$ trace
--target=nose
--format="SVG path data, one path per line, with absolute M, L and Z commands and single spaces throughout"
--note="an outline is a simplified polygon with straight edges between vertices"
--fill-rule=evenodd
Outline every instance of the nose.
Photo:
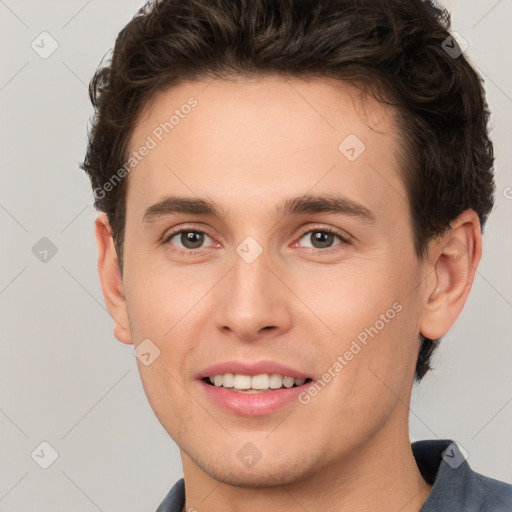
M 215 316 L 215 321 L 217 328 L 236 339 L 247 341 L 256 341 L 262 338 L 274 337 L 282 334 L 290 329 L 292 316 L 290 306 L 292 295 L 284 283 L 281 267 L 277 264 L 270 262 L 265 251 L 256 260 L 249 262 L 235 253 L 233 267 L 217 289 L 217 298 Z

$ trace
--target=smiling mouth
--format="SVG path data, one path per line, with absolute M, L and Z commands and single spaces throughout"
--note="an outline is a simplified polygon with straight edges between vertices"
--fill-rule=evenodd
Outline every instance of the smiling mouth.
M 262 374 L 253 376 L 238 374 L 226 373 L 203 378 L 202 381 L 211 386 L 218 387 L 222 387 L 231 391 L 243 393 L 258 393 L 276 391 L 282 389 L 288 389 L 298 387 L 307 384 L 313 380 L 310 378 L 295 378 L 278 374 Z

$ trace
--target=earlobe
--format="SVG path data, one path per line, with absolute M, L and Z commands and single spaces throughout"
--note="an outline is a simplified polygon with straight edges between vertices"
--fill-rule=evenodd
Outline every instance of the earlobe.
M 104 298 L 107 308 L 114 321 L 114 336 L 123 343 L 128 344 L 133 343 L 129 326 L 128 318 L 124 293 L 124 289 L 112 235 L 111 227 L 106 214 L 102 212 L 97 217 L 95 223 L 95 230 L 98 252 L 98 271 Z
M 468 209 L 458 217 L 440 240 L 434 242 L 429 250 L 429 259 L 434 267 L 430 269 L 433 278 L 428 279 L 428 285 L 425 289 L 425 298 L 420 323 L 420 333 L 428 339 L 438 339 L 446 335 L 455 322 L 463 308 L 472 285 L 477 267 L 481 258 L 481 230 L 478 217 L 474 211 Z

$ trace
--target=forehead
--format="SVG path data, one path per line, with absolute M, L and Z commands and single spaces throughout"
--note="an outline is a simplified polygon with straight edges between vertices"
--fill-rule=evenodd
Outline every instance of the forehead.
M 149 206 L 169 194 L 208 197 L 227 209 L 263 208 L 262 198 L 278 201 L 283 195 L 294 196 L 314 192 L 331 192 L 335 189 L 364 204 L 372 204 L 376 209 L 400 198 L 404 210 L 406 193 L 398 172 L 397 155 L 398 151 L 396 117 L 393 110 L 343 82 L 327 79 L 288 79 L 271 76 L 264 78 L 183 82 L 179 85 L 157 94 L 145 108 L 131 137 L 131 151 L 140 151 L 143 146 L 151 147 L 129 175 L 127 195 L 128 212 L 132 209 L 142 212 Z

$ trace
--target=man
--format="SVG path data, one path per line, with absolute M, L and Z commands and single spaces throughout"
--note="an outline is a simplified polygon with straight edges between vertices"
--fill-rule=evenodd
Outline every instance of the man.
M 118 36 L 111 62 L 97 71 L 89 89 L 96 113 L 83 166 L 91 178 L 99 214 L 96 223 L 99 275 L 117 340 L 135 346 L 143 387 L 156 416 L 180 449 L 184 474 L 157 511 L 358 510 L 400 511 L 511 510 L 512 486 L 474 473 L 454 441 L 439 440 L 409 443 L 408 408 L 413 383 L 427 373 L 433 349 L 454 324 L 465 303 L 481 256 L 481 230 L 493 205 L 493 152 L 487 129 L 488 113 L 481 82 L 447 30 L 450 20 L 443 10 L 421 1 L 337 0 L 167 0 L 146 5 Z

